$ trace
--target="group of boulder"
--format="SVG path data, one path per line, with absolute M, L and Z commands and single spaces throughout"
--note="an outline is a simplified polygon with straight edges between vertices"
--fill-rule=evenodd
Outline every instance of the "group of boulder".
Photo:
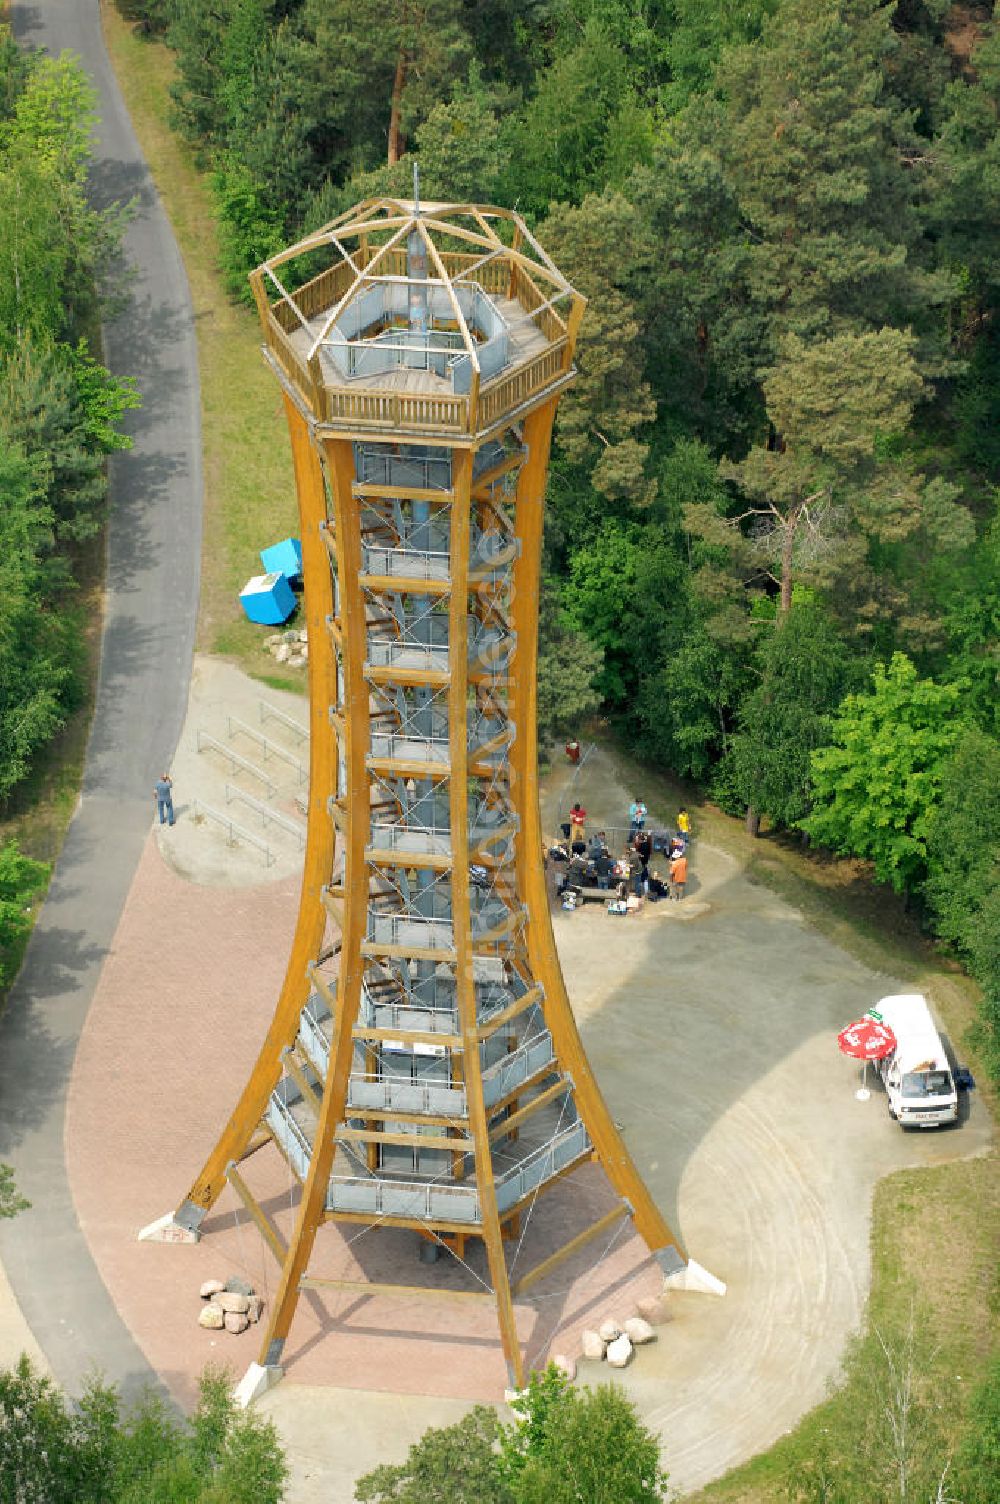
M 638 1312 L 621 1323 L 614 1317 L 608 1316 L 597 1329 L 586 1329 L 581 1335 L 581 1352 L 583 1358 L 593 1361 L 606 1361 L 612 1368 L 625 1368 L 632 1359 L 634 1348 L 654 1341 L 656 1337 L 655 1327 L 670 1320 L 664 1296 L 639 1302 Z M 572 1380 L 576 1377 L 576 1362 L 572 1359 L 558 1354 L 553 1360 L 555 1366 Z
M 202 1284 L 199 1293 L 204 1304 L 197 1321 L 201 1327 L 210 1330 L 222 1330 L 238 1335 L 247 1329 L 250 1324 L 259 1322 L 263 1309 L 263 1301 L 248 1282 L 237 1277 L 232 1277 L 224 1282 L 218 1279 L 209 1279 Z
M 308 629 L 289 629 L 268 636 L 263 643 L 264 650 L 287 667 L 301 667 L 308 661 Z

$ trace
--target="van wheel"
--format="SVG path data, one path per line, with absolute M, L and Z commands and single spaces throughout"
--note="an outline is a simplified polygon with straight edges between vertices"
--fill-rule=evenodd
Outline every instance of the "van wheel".
M 891 1120 L 896 1121 L 896 1115 L 892 1108 L 891 1104 L 887 1104 L 887 1109 L 888 1115 Z

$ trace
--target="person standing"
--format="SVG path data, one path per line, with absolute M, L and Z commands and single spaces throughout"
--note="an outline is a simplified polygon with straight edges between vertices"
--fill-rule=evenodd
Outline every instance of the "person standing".
M 673 857 L 670 866 L 670 880 L 673 898 L 678 901 L 683 898 L 687 879 L 687 856 L 682 852 Z
M 686 807 L 682 807 L 679 811 L 677 819 L 677 831 L 684 839 L 686 845 L 689 842 L 691 834 L 691 822 Z
M 641 832 L 644 828 L 647 814 L 647 806 L 636 796 L 629 808 L 629 820 L 630 824 L 629 833 L 630 841 L 637 832 Z
M 652 852 L 652 836 L 644 830 L 636 834 L 634 846 L 641 865 L 641 874 L 642 888 L 644 892 L 648 890 L 649 868 Z
M 167 823 L 172 826 L 176 823 L 172 801 L 172 780 L 167 772 L 163 772 L 154 786 L 153 795 L 161 825 Z
M 575 848 L 576 843 L 584 843 L 585 851 L 585 825 L 587 816 L 585 808 L 578 802 L 571 808 L 569 818 L 570 828 L 571 850 Z

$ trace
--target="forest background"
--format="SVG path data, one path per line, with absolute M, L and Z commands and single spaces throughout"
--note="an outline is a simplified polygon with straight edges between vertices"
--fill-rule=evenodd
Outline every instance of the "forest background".
M 984 985 L 981 1049 L 1000 1075 L 1000 519 L 1000 331 L 1000 23 L 986 6 L 930 0 L 290 0 L 118 0 L 120 10 L 176 52 L 175 122 L 211 174 L 225 275 L 233 298 L 248 298 L 247 270 L 362 197 L 410 192 L 415 158 L 427 196 L 515 204 L 590 303 L 578 346 L 579 379 L 561 404 L 548 497 L 539 698 L 543 735 L 556 738 L 602 709 L 641 757 L 697 784 L 726 810 L 872 862 L 874 877 L 910 898 Z M 0 105 L 4 270 L 0 328 L 8 376 L 0 403 L 6 549 L 0 718 L 2 799 L 69 713 L 79 681 L 72 601 L 73 551 L 99 521 L 105 456 L 129 394 L 96 367 L 79 340 L 95 316 L 95 268 L 111 259 L 115 227 L 83 199 L 88 99 L 70 64 L 27 61 L 6 51 Z

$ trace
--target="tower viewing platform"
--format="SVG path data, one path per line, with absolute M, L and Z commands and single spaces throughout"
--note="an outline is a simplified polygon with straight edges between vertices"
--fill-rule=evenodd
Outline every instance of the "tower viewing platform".
M 556 393 L 571 379 L 573 347 L 585 303 L 544 253 L 517 212 L 493 207 L 373 198 L 262 265 L 251 278 L 264 333 L 267 356 L 286 389 L 308 414 L 331 433 L 368 434 L 381 431 L 480 439 L 535 397 Z

